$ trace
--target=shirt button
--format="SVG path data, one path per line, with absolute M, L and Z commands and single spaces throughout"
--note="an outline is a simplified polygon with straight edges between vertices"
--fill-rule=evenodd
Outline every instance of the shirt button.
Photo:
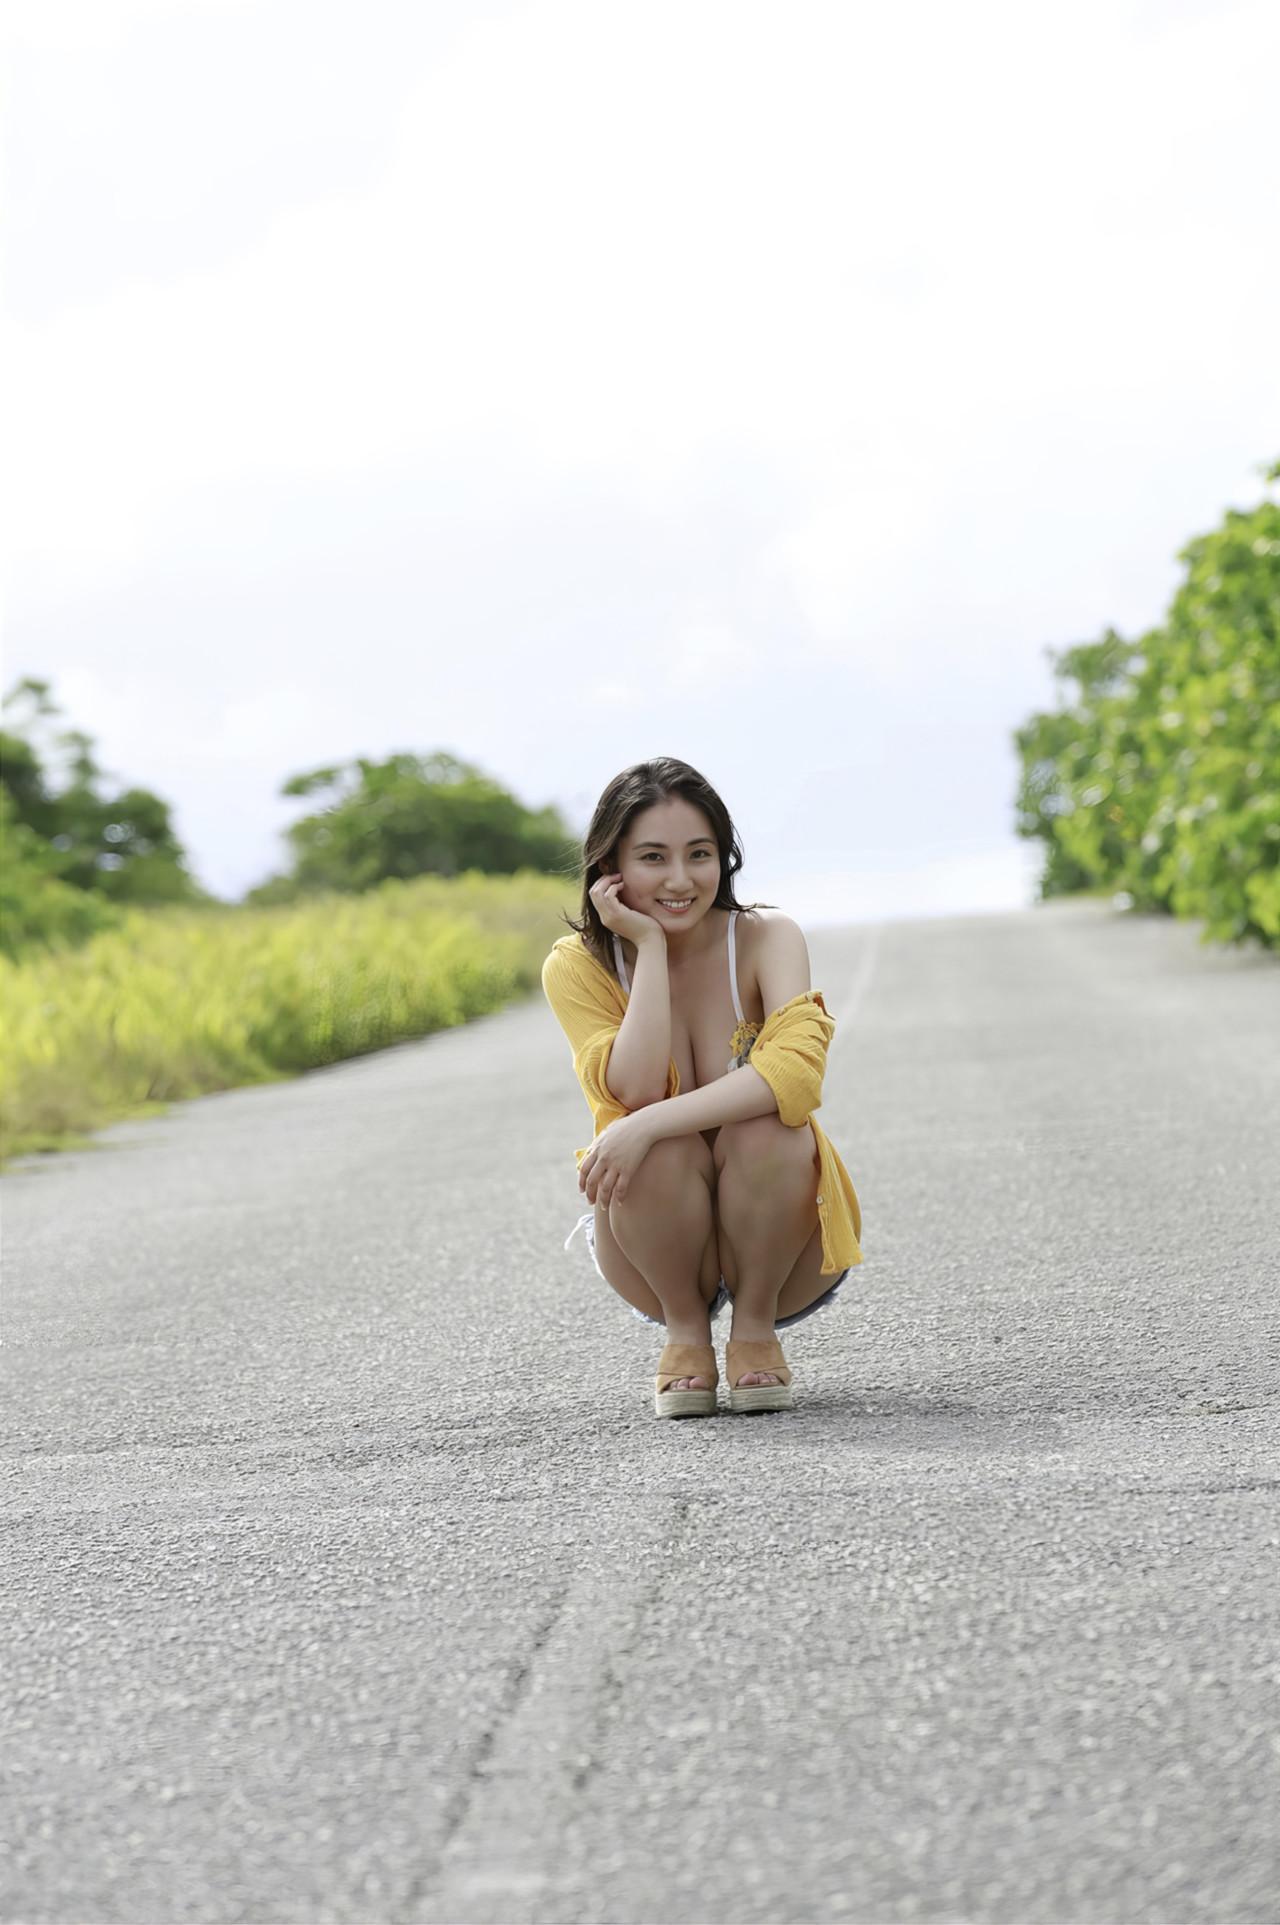
M 819 1205 L 825 1200 L 820 1192 L 816 1197 L 816 1201 Z

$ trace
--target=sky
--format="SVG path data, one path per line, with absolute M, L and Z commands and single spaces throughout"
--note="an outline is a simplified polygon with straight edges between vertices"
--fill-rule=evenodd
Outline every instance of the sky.
M 3 158 L 6 406 L 4 686 L 38 675 L 114 777 L 164 796 L 199 881 L 229 900 L 288 865 L 281 831 L 314 805 L 278 793 L 299 770 L 402 751 L 455 754 L 582 834 L 601 789 L 623 767 L 657 754 L 690 761 L 725 798 L 747 855 L 738 897 L 774 901 L 807 925 L 1003 910 L 1034 901 L 1040 855 L 1014 832 L 1018 725 L 1059 700 L 1048 651 L 1158 624 L 1180 579 L 1179 547 L 1263 494 L 1260 466 L 1280 454 L 1280 249 L 1275 245 L 1272 101 L 1280 28 L 1274 0 L 1075 0 L 1071 8 L 955 0 L 774 0 L 471 0 L 20 0 L 10 12 Z

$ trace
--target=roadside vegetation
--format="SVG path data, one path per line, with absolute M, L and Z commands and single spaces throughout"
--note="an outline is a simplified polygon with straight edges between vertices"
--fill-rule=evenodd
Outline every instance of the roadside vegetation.
M 325 796 L 325 806 L 288 831 L 293 863 L 236 904 L 217 900 L 193 881 L 160 798 L 107 785 L 83 733 L 65 730 L 42 748 L 36 734 L 57 715 L 47 685 L 27 682 L 10 693 L 5 710 L 32 711 L 25 729 L 0 738 L 0 823 L 5 841 L 0 913 L 0 1166 L 22 1153 L 85 1144 L 89 1133 L 112 1121 L 158 1113 L 172 1100 L 283 1077 L 465 1022 L 535 990 L 578 857 L 574 839 L 553 811 L 531 812 L 477 771 L 448 758 L 404 755 L 291 778 L 286 793 Z M 60 786 L 49 773 L 57 749 L 69 762 Z
M 1269 492 L 1257 508 L 1228 511 L 1219 527 L 1192 540 L 1178 554 L 1186 572 L 1162 623 L 1132 641 L 1109 629 L 1096 641 L 1049 654 L 1064 696 L 1057 710 L 1034 715 L 1014 736 L 1022 763 L 1017 830 L 1045 844 L 1039 899 L 1075 893 L 1104 893 L 1135 909 L 1203 920 L 1202 940 L 1280 947 L 1280 507 Z M 1269 486 L 1280 480 L 1279 461 L 1262 471 Z
M 580 846 L 555 809 L 531 810 L 480 770 L 444 754 L 362 758 L 289 776 L 280 793 L 313 805 L 285 831 L 286 864 L 233 903 L 214 897 L 192 876 L 165 801 L 149 790 L 115 784 L 97 764 L 90 736 L 62 727 L 48 684 L 27 677 L 5 695 L 0 743 L 0 1168 L 17 1154 L 81 1144 L 107 1122 L 154 1113 L 175 1099 L 280 1078 L 462 1023 L 536 990 L 542 961 L 575 889 Z M 1280 507 L 1271 495 L 1180 550 L 1185 573 L 1163 622 L 1132 641 L 1114 631 L 1050 656 L 1063 699 L 1018 729 L 1017 833 L 1043 842 L 1040 899 L 1079 893 L 1204 922 L 1203 939 L 1280 947 Z M 1280 481 L 1280 461 L 1264 471 L 1269 485 Z

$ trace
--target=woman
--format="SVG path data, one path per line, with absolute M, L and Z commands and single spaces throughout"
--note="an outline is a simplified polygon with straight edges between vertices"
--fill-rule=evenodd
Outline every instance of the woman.
M 642 1319 L 668 1330 L 655 1384 L 655 1411 L 663 1417 L 714 1413 L 718 1375 L 710 1322 L 727 1301 L 734 1306 L 726 1362 L 733 1411 L 788 1408 L 793 1402 L 792 1376 L 776 1334 L 831 1301 L 851 1266 L 861 1262 L 859 1201 L 843 1164 L 814 1119 L 834 1021 L 809 983 L 808 951 L 800 927 L 770 904 L 738 905 L 732 885 L 743 855 L 725 805 L 701 775 L 682 760 L 661 757 L 621 772 L 601 795 L 584 842 L 583 914 L 554 945 L 541 970 L 544 993 L 567 1036 L 597 1134 L 588 1149 L 577 1151 L 580 1189 L 594 1208 L 581 1218 L 598 1271 Z

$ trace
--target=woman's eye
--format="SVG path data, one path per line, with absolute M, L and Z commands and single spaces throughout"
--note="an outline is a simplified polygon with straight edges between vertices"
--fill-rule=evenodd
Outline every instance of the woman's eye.
M 712 851 L 703 849 L 695 852 L 696 855 L 704 856 L 710 858 Z M 651 854 L 653 860 L 660 860 L 655 852 L 650 852 L 642 860 L 649 860 Z

